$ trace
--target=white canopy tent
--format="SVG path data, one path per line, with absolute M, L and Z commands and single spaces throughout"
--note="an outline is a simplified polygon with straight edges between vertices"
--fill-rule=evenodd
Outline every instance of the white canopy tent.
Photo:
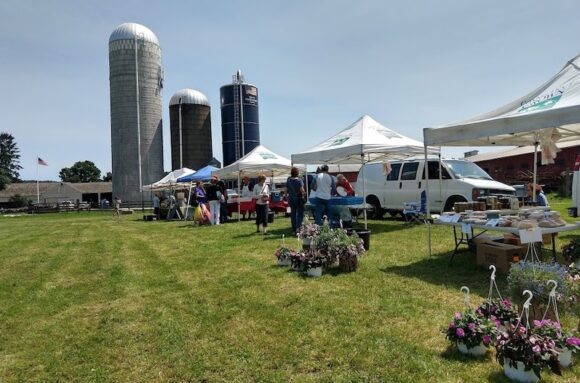
M 542 146 L 543 156 L 548 152 L 556 152 L 555 143 L 577 139 L 580 134 L 580 55 L 571 60 L 554 76 L 544 84 L 528 94 L 504 106 L 483 115 L 458 123 L 441 127 L 436 129 L 424 128 L 424 134 L 425 154 L 430 146 L 498 146 L 505 145 L 509 146 L 532 145 L 536 146 L 534 161 L 534 184 L 537 164 L 537 145 Z M 431 233 L 429 225 L 429 253 L 431 253 Z M 428 212 L 431 207 L 427 206 Z
M 240 181 L 243 176 L 256 177 L 261 174 L 271 177 L 289 174 L 292 167 L 290 160 L 275 153 L 263 145 L 259 145 L 237 161 L 221 169 L 216 170 L 211 174 L 224 179 L 238 179 L 238 195 L 241 196 Z M 238 221 L 240 218 L 240 198 L 238 198 Z
M 189 175 L 194 174 L 196 171 L 185 167 L 180 169 L 175 170 L 169 173 L 164 177 L 160 180 L 152 184 L 143 186 L 143 190 L 148 191 L 154 191 L 168 189 L 180 183 L 177 182 L 178 178 Z M 183 185 L 187 185 L 184 182 Z
M 331 163 L 336 164 L 362 164 L 373 161 L 402 159 L 419 155 L 424 153 L 424 146 L 421 142 L 402 135 L 384 126 L 368 115 L 364 115 L 346 128 L 323 142 L 303 152 L 291 155 L 292 163 L 309 164 Z M 365 194 L 365 181 L 363 172 L 363 183 L 362 188 L 363 198 Z M 366 210 L 364 208 L 365 228 L 367 228 L 367 221 Z M 436 154 L 438 150 L 433 149 L 428 152 Z

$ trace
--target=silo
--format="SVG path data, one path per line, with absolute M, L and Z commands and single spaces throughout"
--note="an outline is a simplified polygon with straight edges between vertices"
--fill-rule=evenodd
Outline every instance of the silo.
M 258 103 L 258 89 L 254 85 L 246 84 L 240 70 L 234 75 L 232 84 L 226 85 L 220 88 L 222 132 L 223 161 L 225 166 L 229 165 L 249 152 L 256 147 L 260 145 L 259 122 Z
M 186 167 L 197 170 L 207 165 L 213 157 L 211 127 L 210 105 L 206 96 L 202 93 L 196 90 L 190 89 L 183 89 L 176 92 L 171 98 L 169 107 L 170 125 L 172 170 Z
M 162 106 L 161 92 L 163 84 L 163 72 L 161 64 L 161 50 L 158 39 L 153 32 L 143 25 L 132 23 L 124 23 L 117 27 L 110 36 L 109 43 L 110 88 L 113 195 L 120 197 L 122 201 L 142 201 L 141 185 L 151 184 L 163 177 Z

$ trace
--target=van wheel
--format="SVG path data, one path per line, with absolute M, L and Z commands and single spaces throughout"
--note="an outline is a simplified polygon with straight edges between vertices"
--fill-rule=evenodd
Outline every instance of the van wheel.
M 453 208 L 455 203 L 458 202 L 467 202 L 467 201 L 464 197 L 458 196 L 451 196 L 446 202 L 443 210 L 446 212 L 452 211 Z
M 369 218 L 374 219 L 380 219 L 384 216 L 384 211 L 381 207 L 380 203 L 377 197 L 373 196 L 368 196 L 366 202 L 372 206 L 373 210 Z

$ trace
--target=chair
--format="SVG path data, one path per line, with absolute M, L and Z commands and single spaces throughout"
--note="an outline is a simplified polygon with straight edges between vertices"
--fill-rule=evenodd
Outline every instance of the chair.
M 404 206 L 403 215 L 407 223 L 421 223 L 425 224 L 427 220 L 426 201 L 426 192 L 422 190 L 421 194 L 421 198 L 420 202 L 404 202 Z

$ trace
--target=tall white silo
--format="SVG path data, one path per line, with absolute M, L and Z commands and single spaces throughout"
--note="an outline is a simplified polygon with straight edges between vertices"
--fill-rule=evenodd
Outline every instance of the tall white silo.
M 163 86 L 163 72 L 161 62 L 161 50 L 158 39 L 153 32 L 143 25 L 132 23 L 125 23 L 118 26 L 111 35 L 109 42 L 110 89 L 113 196 L 118 196 L 124 201 L 142 201 L 142 185 L 151 184 L 163 177 L 162 103 L 161 91 Z

